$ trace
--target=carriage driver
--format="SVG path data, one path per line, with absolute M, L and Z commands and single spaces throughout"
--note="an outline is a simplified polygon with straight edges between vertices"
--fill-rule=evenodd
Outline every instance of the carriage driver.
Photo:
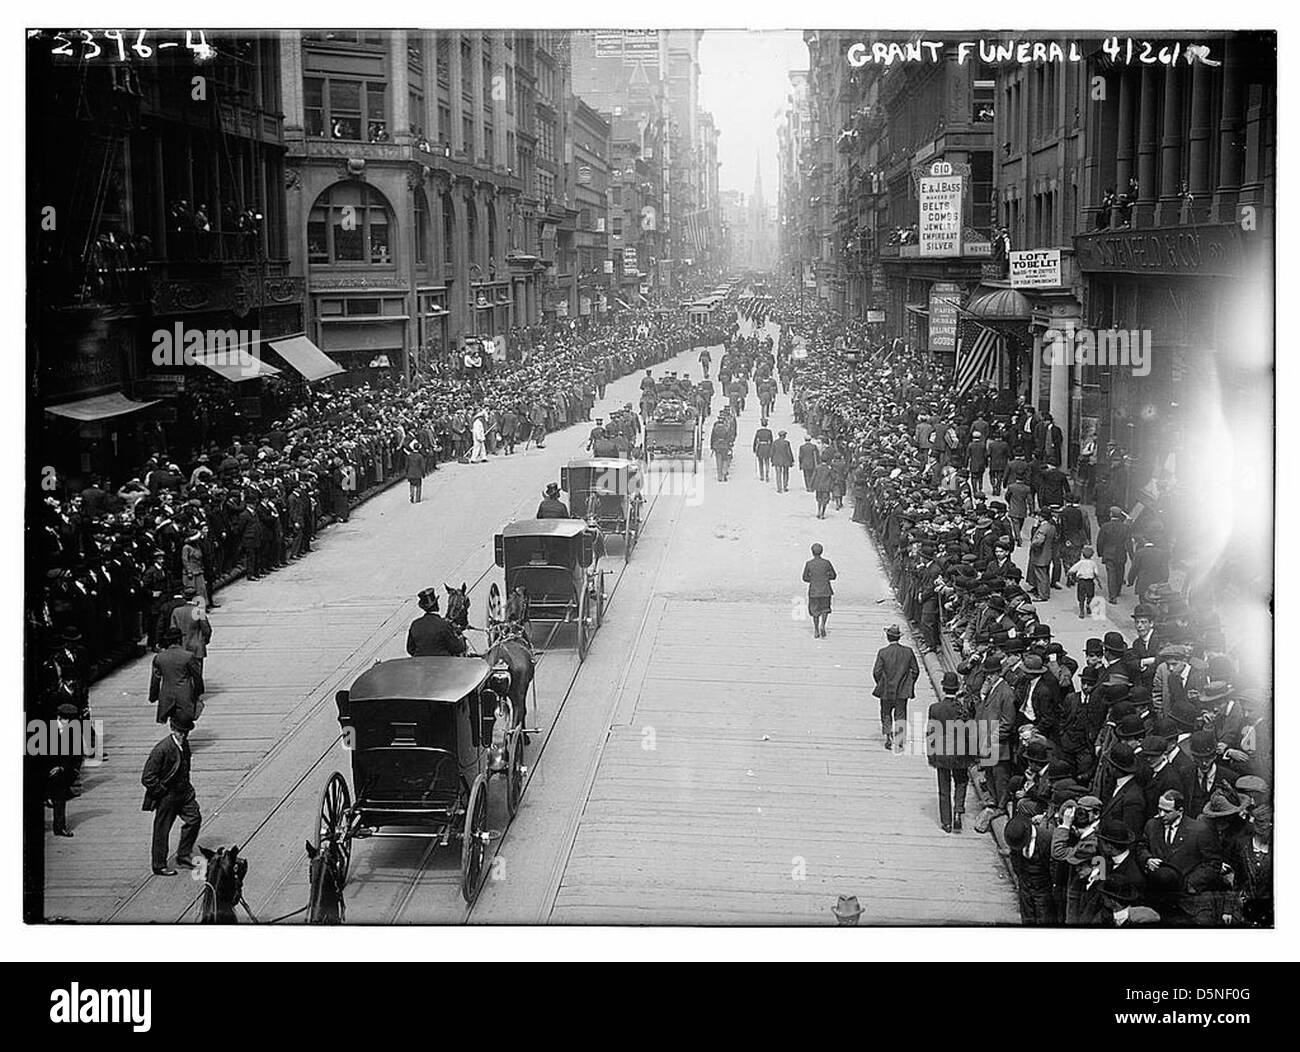
M 568 507 L 560 498 L 560 490 L 558 484 L 552 482 L 546 486 L 543 499 L 540 503 L 535 517 L 540 519 L 547 518 L 572 518 Z
M 419 607 L 424 611 L 423 615 L 412 622 L 409 628 L 406 647 L 408 655 L 415 657 L 442 656 L 464 656 L 468 648 L 465 638 L 455 630 L 451 624 L 438 613 L 439 602 L 436 588 L 431 587 L 418 592 Z

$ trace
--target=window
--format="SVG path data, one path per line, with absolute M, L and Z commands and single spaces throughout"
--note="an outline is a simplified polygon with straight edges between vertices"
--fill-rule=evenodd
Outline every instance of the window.
M 423 55 L 423 44 L 418 30 L 412 30 L 407 33 L 408 66 L 413 72 L 422 73 L 424 64 Z
M 436 47 L 436 72 L 438 86 L 445 87 L 450 87 L 450 39 L 445 33 L 439 35 Z
M 426 125 L 425 121 L 424 98 L 422 91 L 411 89 L 408 94 L 409 122 L 409 131 L 416 137 L 424 137 Z
M 613 185 L 610 190 L 611 198 L 611 203 L 615 205 L 621 205 L 623 199 L 622 186 L 618 185 Z
M 451 111 L 448 105 L 439 103 L 438 108 L 438 119 L 437 138 L 439 142 L 445 145 L 450 145 L 451 139 Z
M 483 154 L 485 159 L 490 163 L 495 163 L 495 144 L 493 128 L 490 124 L 484 124 L 484 149 Z
M 515 113 L 515 84 L 513 67 L 506 65 L 504 77 L 504 90 L 506 110 L 509 115 Z
M 454 244 L 455 222 L 454 205 L 449 194 L 441 194 L 442 206 L 443 248 L 443 258 L 444 268 L 450 271 L 454 266 Z
M 461 87 L 462 93 L 467 99 L 472 98 L 473 92 L 472 78 L 473 74 L 472 49 L 471 44 L 466 40 L 462 39 L 460 47 L 461 63 Z
M 388 264 L 392 263 L 389 210 L 382 197 L 367 184 L 335 186 L 324 192 L 317 200 L 308 216 L 308 262 L 314 264 L 353 263 Z
M 473 118 L 466 114 L 462 119 L 462 135 L 463 149 L 466 154 L 471 157 L 475 157 L 475 131 Z
M 490 112 L 493 105 L 493 70 L 491 58 L 486 54 L 482 61 L 482 96 L 484 108 Z
M 304 81 L 304 111 L 307 135 L 341 140 L 379 142 L 388 141 L 386 114 L 386 84 L 382 82 L 328 77 L 306 77 Z M 362 113 L 365 113 L 365 136 L 363 141 Z
M 612 232 L 614 236 L 621 237 L 623 233 L 623 221 L 621 217 L 614 217 L 612 221 Z
M 426 196 L 422 190 L 417 190 L 415 194 L 414 211 L 415 229 L 414 233 L 415 247 L 415 260 L 417 264 L 425 264 L 428 260 L 428 248 L 430 237 L 430 220 Z

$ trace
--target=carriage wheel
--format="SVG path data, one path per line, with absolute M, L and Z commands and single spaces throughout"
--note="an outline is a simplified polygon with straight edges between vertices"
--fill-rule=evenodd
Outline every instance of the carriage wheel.
M 350 865 L 351 843 L 351 833 L 348 815 L 352 803 L 346 778 L 336 770 L 330 776 L 322 791 L 318 811 L 318 821 L 312 840 L 313 845 L 318 851 L 325 847 L 333 846 L 337 851 L 340 869 L 338 876 L 340 890 L 345 885 Z
M 513 819 L 518 810 L 523 790 L 523 752 L 524 748 L 522 731 L 512 735 L 506 774 L 506 804 L 509 817 Z
M 584 585 L 579 594 L 577 615 L 578 651 L 580 663 L 585 660 L 590 641 L 590 635 L 587 624 L 588 610 L 588 600 L 587 589 Z
M 487 619 L 489 624 L 498 623 L 504 620 L 504 607 L 500 588 L 496 582 L 492 582 L 489 590 L 487 604 Z
M 479 775 L 472 787 L 465 813 L 465 819 L 462 835 L 462 874 L 461 893 L 467 904 L 473 904 L 480 889 L 486 852 L 487 793 L 484 775 Z

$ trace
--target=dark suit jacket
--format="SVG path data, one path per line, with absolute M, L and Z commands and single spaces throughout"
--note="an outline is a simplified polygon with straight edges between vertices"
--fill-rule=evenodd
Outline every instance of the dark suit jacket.
M 156 810 L 159 803 L 166 795 L 171 783 L 181 768 L 182 754 L 170 732 L 153 747 L 142 770 L 141 783 L 146 788 L 141 810 L 146 811 Z
M 911 648 L 896 642 L 892 642 L 877 652 L 873 673 L 875 684 L 873 695 L 881 699 L 906 700 L 914 696 L 915 683 L 919 675 L 919 667 L 915 653 Z
M 806 562 L 801 579 L 809 585 L 808 594 L 809 598 L 830 596 L 834 594 L 831 582 L 838 576 L 832 564 L 823 557 L 815 556 Z
M 1142 837 L 1147 818 L 1145 794 L 1136 777 L 1132 777 L 1103 804 L 1101 818 L 1114 818 L 1120 820 L 1133 834 L 1136 840 Z
M 929 706 L 927 736 L 927 758 L 930 766 L 938 768 L 963 769 L 979 759 L 978 742 L 975 738 L 975 721 L 968 721 L 955 701 L 943 698 Z
M 811 470 L 817 465 L 818 450 L 817 446 L 810 442 L 806 442 L 800 446 L 798 453 L 798 462 L 800 470 Z
M 794 454 L 788 439 L 777 438 L 772 445 L 772 462 L 775 467 L 790 467 L 794 465 Z
M 1159 817 L 1152 818 L 1146 824 L 1143 836 L 1136 846 L 1141 865 L 1145 868 L 1149 859 L 1155 858 L 1177 869 L 1184 881 L 1200 865 L 1219 862 L 1221 855 L 1218 839 L 1205 821 L 1184 814 L 1175 833 L 1172 845 L 1166 842 L 1166 829 Z
M 196 700 L 202 681 L 199 659 L 178 644 L 153 655 L 149 700 L 157 703 L 156 722 L 163 723 L 172 715 L 193 720 L 197 716 Z
M 463 636 L 458 635 L 447 620 L 435 613 L 427 612 L 410 624 L 406 648 L 409 655 L 413 657 L 436 656 L 460 656 L 464 654 L 468 646 Z

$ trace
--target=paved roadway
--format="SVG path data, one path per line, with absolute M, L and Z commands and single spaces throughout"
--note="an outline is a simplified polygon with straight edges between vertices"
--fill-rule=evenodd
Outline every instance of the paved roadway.
M 502 805 L 493 804 L 493 824 L 502 829 L 480 898 L 471 912 L 458 897 L 459 852 L 408 841 L 356 841 L 346 896 L 349 923 L 828 923 L 837 894 L 857 894 L 867 924 L 1014 923 L 1014 897 L 989 838 L 945 836 L 937 827 L 934 780 L 922 756 L 893 756 L 882 748 L 868 679 L 885 624 L 901 620 L 875 553 L 847 506 L 820 523 L 798 477 L 787 495 L 756 479 L 750 445 L 758 411 L 753 403 L 741 422 L 732 481 L 717 484 L 707 458 L 696 475 L 668 477 L 650 505 L 641 543 L 625 569 L 617 541 L 605 563 L 615 595 L 585 663 L 578 667 L 571 630 L 561 630 L 539 665 L 529 779 L 520 812 L 508 828 Z M 492 534 L 507 520 L 532 514 L 543 486 L 584 445 L 587 426 L 552 435 L 546 447 L 479 465 L 448 465 L 426 482 L 424 503 L 411 506 L 403 486 L 378 496 L 319 538 L 318 552 L 258 583 L 241 582 L 224 591 L 206 670 L 211 695 L 193 739 L 195 782 L 205 814 L 201 844 L 241 843 L 251 863 L 245 897 L 263 920 L 300 908 L 307 900 L 304 842 L 314 825 L 319 791 L 334 768 L 350 774 L 335 718 L 333 695 L 374 660 L 401 655 L 416 591 L 429 584 L 472 584 L 473 622 L 482 625 L 492 567 Z M 148 922 L 193 920 L 198 883 L 148 874 L 149 817 L 140 811 L 139 769 L 159 732 L 147 700 L 148 662 L 142 658 L 101 681 L 92 692 L 93 712 L 104 721 L 110 761 L 86 773 L 84 794 L 69 806 L 74 840 L 47 839 L 47 917 L 78 921 Z M 821 540 L 840 574 L 827 640 L 813 640 L 799 574 L 813 540 Z M 637 376 L 612 383 L 600 411 L 636 398 Z M 771 424 L 802 441 L 783 395 Z M 694 353 L 662 366 L 698 375 Z

